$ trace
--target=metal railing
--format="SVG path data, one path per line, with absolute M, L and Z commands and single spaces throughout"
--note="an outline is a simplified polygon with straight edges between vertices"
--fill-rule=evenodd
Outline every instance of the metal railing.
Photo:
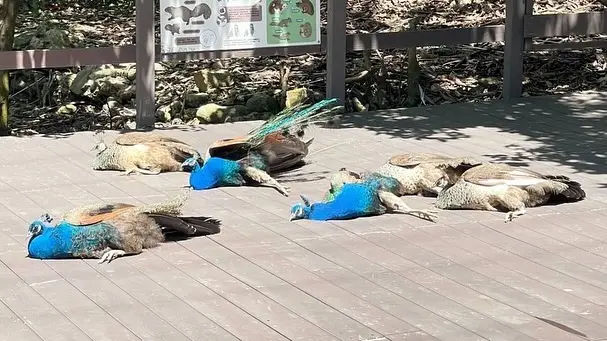
M 412 32 L 397 32 L 362 34 L 346 34 L 346 0 L 329 0 L 327 10 L 327 35 L 322 37 L 321 46 L 299 46 L 279 48 L 266 48 L 188 53 L 161 54 L 159 45 L 154 45 L 154 0 L 136 0 L 136 45 L 90 48 L 79 48 L 48 50 L 0 51 L 0 70 L 16 70 L 69 67 L 76 66 L 127 63 L 136 62 L 136 84 L 137 128 L 153 126 L 155 119 L 155 86 L 154 63 L 158 61 L 281 55 L 296 55 L 308 53 L 327 53 L 327 75 L 326 96 L 345 100 L 346 52 L 374 49 L 403 49 L 409 47 L 452 45 L 486 42 L 505 42 L 503 96 L 505 100 L 521 97 L 522 93 L 523 67 L 523 51 L 553 49 L 570 49 L 592 47 L 607 47 L 607 41 L 596 41 L 553 44 L 532 44 L 531 38 L 597 34 L 607 33 L 607 12 L 564 14 L 533 15 L 533 0 L 506 0 L 506 24 L 480 27 L 424 30 Z

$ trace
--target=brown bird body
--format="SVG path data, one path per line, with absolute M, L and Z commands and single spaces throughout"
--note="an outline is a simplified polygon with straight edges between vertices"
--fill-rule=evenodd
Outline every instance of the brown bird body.
M 392 156 L 389 161 L 377 169 L 376 173 L 397 179 L 402 184 L 402 192 L 398 195 L 410 195 L 421 194 L 429 196 L 436 196 L 446 183 L 441 182 L 445 177 L 445 170 L 438 165 L 448 166 L 456 168 L 461 172 L 476 165 L 482 164 L 481 162 L 468 158 L 454 158 L 435 153 L 415 152 L 408 152 Z
M 93 170 L 117 170 L 124 171 L 124 175 L 136 173 L 156 175 L 162 172 L 171 172 L 182 171 L 182 162 L 191 157 L 195 157 L 201 159 L 200 154 L 194 148 L 179 140 L 156 133 L 140 132 L 132 132 L 120 135 L 111 144 L 106 145 L 102 139 L 94 148 L 97 152 L 93 164 Z
M 506 221 L 510 221 L 516 217 L 525 214 L 525 208 L 539 206 L 550 202 L 557 203 L 573 202 L 584 199 L 586 195 L 580 184 L 564 176 L 543 175 L 528 169 L 501 164 L 494 164 L 486 163 L 469 169 L 462 173 L 457 181 L 447 186 L 438 194 L 436 206 L 442 209 L 465 209 L 499 211 L 507 212 Z M 451 173 L 453 169 L 446 171 Z
M 269 173 L 279 172 L 293 167 L 301 163 L 308 154 L 313 138 L 304 142 L 298 137 L 292 134 L 284 132 L 273 132 L 266 136 L 262 142 L 254 145 L 248 142 L 246 137 L 241 137 L 216 141 L 207 149 L 207 157 L 220 157 L 226 159 L 237 161 L 248 157 L 252 153 L 257 153 L 262 157 L 267 167 L 266 171 Z
M 220 221 L 207 217 L 181 217 L 181 208 L 189 197 L 189 191 L 167 201 L 158 203 L 139 206 L 123 203 L 105 203 L 82 206 L 73 209 L 62 216 L 61 220 L 76 226 L 88 226 L 103 223 L 115 228 L 118 233 L 117 242 L 113 245 L 107 245 L 104 249 L 92 250 L 91 255 L 104 261 L 110 261 L 117 257 L 127 254 L 137 254 L 146 248 L 152 248 L 164 241 L 166 233 L 177 233 L 187 236 L 216 234 L 220 232 Z M 88 256 L 84 254 L 80 256 Z

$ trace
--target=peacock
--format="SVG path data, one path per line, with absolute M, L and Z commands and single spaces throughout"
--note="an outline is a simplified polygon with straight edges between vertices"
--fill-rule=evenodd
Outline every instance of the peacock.
M 308 154 L 308 149 L 314 138 L 305 141 L 301 140 L 308 126 L 320 123 L 327 123 L 334 119 L 336 113 L 343 109 L 343 106 L 338 106 L 338 99 L 325 99 L 311 106 L 300 105 L 286 109 L 273 118 L 265 122 L 259 127 L 249 132 L 246 136 L 215 141 L 207 150 L 206 157 L 218 157 L 236 161 L 252 154 L 259 155 L 265 162 L 264 170 L 270 173 L 286 170 L 298 165 Z
M 282 195 L 289 196 L 288 188 L 279 184 L 270 174 L 279 172 L 291 168 L 301 162 L 308 153 L 308 147 L 312 143 L 312 139 L 305 142 L 299 139 L 306 127 L 326 120 L 339 109 L 338 99 L 328 99 L 306 107 L 302 105 L 284 110 L 274 118 L 267 121 L 259 127 L 253 130 L 245 138 L 230 139 L 216 142 L 207 150 L 207 158 L 201 166 L 200 161 L 195 158 L 188 158 L 182 165 L 184 169 L 191 169 L 189 181 L 190 187 L 196 190 L 203 190 L 225 186 L 241 186 L 251 184 L 267 185 L 276 188 Z
M 448 184 L 438 193 L 436 207 L 440 209 L 465 209 L 495 211 L 506 211 L 505 223 L 511 221 L 515 218 L 526 213 L 525 208 L 538 206 L 548 203 L 563 203 L 580 201 L 587 197 L 579 182 L 574 181 L 563 175 L 544 175 L 528 169 L 502 164 L 485 163 L 469 169 L 460 174 L 458 169 L 452 165 L 444 164 L 439 166 L 446 172 L 444 183 Z
M 192 157 L 198 160 L 202 160 L 202 157 L 196 149 L 186 143 L 174 138 L 168 137 L 158 133 L 146 132 L 129 132 L 118 136 L 112 143 L 106 145 L 101 134 L 97 133 L 98 143 L 92 148 L 98 152 L 93 161 L 93 170 L 119 170 L 124 171 L 123 175 L 128 175 L 133 173 L 153 175 L 156 175 L 162 172 L 173 172 L 182 171 L 182 163 L 188 158 Z
M 138 206 L 125 203 L 102 203 L 77 207 L 64 214 L 56 225 L 52 225 L 53 219 L 49 214 L 45 214 L 30 224 L 28 231 L 29 242 L 27 248 L 29 257 L 39 259 L 82 258 L 98 258 L 100 263 L 109 262 L 118 257 L 130 254 L 138 254 L 145 248 L 152 248 L 165 240 L 165 235 L 175 233 L 187 236 L 209 235 L 220 233 L 220 221 L 209 217 L 180 217 L 181 208 L 189 196 L 189 190 L 171 199 L 160 203 Z
M 378 174 L 371 174 L 362 179 L 359 174 L 342 169 L 331 178 L 332 185 L 339 184 L 338 188 L 326 195 L 324 201 L 312 204 L 305 196 L 301 196 L 303 204 L 299 203 L 292 206 L 290 220 L 305 219 L 325 221 L 326 220 L 339 220 L 383 214 L 387 212 L 399 212 L 418 216 L 423 219 L 433 221 L 436 217 L 435 211 L 412 209 L 400 198 L 396 195 L 402 186 L 396 179 Z

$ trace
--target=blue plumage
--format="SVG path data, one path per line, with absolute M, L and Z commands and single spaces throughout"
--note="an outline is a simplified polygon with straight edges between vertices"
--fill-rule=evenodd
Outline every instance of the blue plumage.
M 332 178 L 332 189 L 326 194 L 324 202 L 311 204 L 306 198 L 302 196 L 304 204 L 296 204 L 291 209 L 291 220 L 300 219 L 321 220 L 319 221 L 351 219 L 359 217 L 384 214 L 387 210 L 409 214 L 414 214 L 424 219 L 433 220 L 436 216 L 433 211 L 412 209 L 405 204 L 398 196 L 402 186 L 397 179 L 373 173 L 362 178 L 356 174 L 343 169 Z
M 196 190 L 206 190 L 219 187 L 228 186 L 241 186 L 249 184 L 264 184 L 275 188 L 284 195 L 288 197 L 288 190 L 263 170 L 267 167 L 262 157 L 256 154 L 252 154 L 247 157 L 238 161 L 231 160 L 217 157 L 211 157 L 206 160 L 202 167 L 196 159 L 192 158 L 185 160 L 183 164 L 184 168 L 192 168 L 189 179 L 190 187 Z
M 195 163 L 189 177 L 189 183 L 192 188 L 196 190 L 203 190 L 226 186 L 243 186 L 246 182 L 242 174 L 244 172 L 241 162 L 214 157 L 210 157 L 202 166 L 192 158 L 185 161 L 184 164 L 194 161 Z
M 303 218 L 313 220 L 338 220 L 349 219 L 366 216 L 383 214 L 386 210 L 379 197 L 378 192 L 382 187 L 382 183 L 377 179 L 372 179 L 368 181 L 357 183 L 349 183 L 344 185 L 332 201 L 315 203 L 310 205 L 309 201 L 302 197 L 304 204 L 297 204 L 292 207 L 291 212 L 291 219 L 299 219 Z
M 95 254 L 101 252 L 109 248 L 121 248 L 122 242 L 118 230 L 109 224 L 103 223 L 99 223 L 87 226 L 76 226 L 64 221 L 60 222 L 57 226 L 53 226 L 44 220 L 40 219 L 33 222 L 30 226 L 29 231 L 35 236 L 29 240 L 28 247 L 28 254 L 30 258 L 45 259 L 53 259 L 79 257 L 88 258 L 98 256 Z
M 56 226 L 51 225 L 53 219 L 47 213 L 30 224 L 28 230 L 29 243 L 27 247 L 29 257 L 40 259 L 75 258 L 99 258 L 101 263 L 129 254 L 138 254 L 144 249 L 154 247 L 165 240 L 164 233 L 177 233 L 189 236 L 214 234 L 220 232 L 220 222 L 209 217 L 201 216 L 180 216 L 181 208 L 189 196 L 188 192 L 162 202 L 139 206 L 123 203 L 101 203 L 77 207 L 64 214 Z

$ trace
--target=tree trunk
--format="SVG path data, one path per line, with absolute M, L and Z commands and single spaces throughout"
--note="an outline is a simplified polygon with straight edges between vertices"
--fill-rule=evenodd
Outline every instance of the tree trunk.
M 12 51 L 16 19 L 17 0 L 0 0 L 0 51 Z M 0 72 L 0 135 L 6 135 L 10 134 L 9 122 L 9 81 L 10 71 L 6 70 Z

